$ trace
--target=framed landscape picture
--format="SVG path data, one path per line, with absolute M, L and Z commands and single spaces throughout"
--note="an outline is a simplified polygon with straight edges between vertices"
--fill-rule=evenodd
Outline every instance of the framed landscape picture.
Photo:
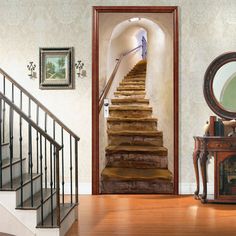
M 40 48 L 40 74 L 39 87 L 42 89 L 72 89 L 74 85 L 73 78 L 73 74 L 72 70 L 73 66 L 73 49 L 74 48 L 71 47 L 67 48 Z

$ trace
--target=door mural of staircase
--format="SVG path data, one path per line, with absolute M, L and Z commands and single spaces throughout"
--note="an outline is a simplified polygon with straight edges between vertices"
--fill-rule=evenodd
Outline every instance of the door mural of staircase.
M 168 150 L 163 145 L 163 133 L 157 129 L 157 118 L 152 118 L 152 107 L 149 106 L 149 99 L 145 99 L 146 61 L 142 60 L 137 64 L 134 67 L 122 81 L 114 94 L 115 98 L 111 100 L 111 105 L 109 109 L 110 114 L 107 120 L 107 125 L 108 145 L 106 148 L 106 165 L 101 174 L 101 193 L 173 193 L 173 179 L 172 174 L 168 169 Z
M 64 235 L 68 230 L 77 217 L 78 193 L 78 147 L 79 137 L 65 125 L 42 104 L 26 90 L 0 68 L 0 213 L 1 217 L 0 226 L 0 231 L 15 235 L 34 236 Z

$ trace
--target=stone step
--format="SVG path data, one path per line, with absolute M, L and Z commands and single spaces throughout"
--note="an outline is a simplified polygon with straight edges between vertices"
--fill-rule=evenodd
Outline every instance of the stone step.
M 133 73 L 138 73 L 136 74 L 141 73 L 146 73 L 146 67 L 144 67 L 138 66 L 140 67 L 135 67 L 128 72 L 128 74 Z
M 114 99 L 111 99 L 111 103 L 114 105 L 136 105 L 134 106 L 139 105 L 148 105 L 149 103 L 149 99 L 145 99 L 131 98 L 118 98 Z
M 152 113 L 152 108 L 147 106 L 126 106 L 122 105 L 124 106 L 111 106 L 109 109 L 109 113 L 110 117 L 121 117 L 126 118 L 131 117 L 151 117 Z
M 106 147 L 106 153 L 107 167 L 112 167 L 133 168 L 167 168 L 167 150 L 165 147 L 143 146 L 110 146 Z
M 136 65 L 132 70 L 131 68 L 130 72 L 141 72 L 146 71 L 146 65 Z
M 139 64 L 137 64 L 129 71 L 141 71 L 139 70 L 144 71 L 145 70 L 146 72 L 146 64 L 141 64 L 143 65 Z
M 167 169 L 161 169 L 157 168 L 153 169 L 145 169 L 127 168 L 105 168 L 103 172 L 102 173 L 102 180 L 114 180 L 112 181 L 121 180 L 125 181 L 130 180 L 141 180 L 145 181 L 146 180 L 157 180 L 168 181 L 172 181 L 173 179 L 172 173 Z
M 173 178 L 171 172 L 167 169 L 146 169 L 124 168 L 110 168 L 106 167 L 102 172 L 101 177 L 102 175 L 102 190 L 101 188 L 102 193 L 117 193 L 115 194 L 124 193 L 136 193 L 140 194 L 145 193 L 173 193 Z
M 114 92 L 114 96 L 117 97 L 129 97 L 140 98 L 144 98 L 145 96 L 145 91 L 116 91 L 118 92 Z
M 117 87 L 117 91 L 145 91 L 145 86 L 141 85 L 136 86 L 134 85 L 125 85 Z
M 133 77 L 137 77 L 135 76 L 140 77 L 146 77 L 146 72 L 131 72 L 126 75 L 128 76 Z
M 107 129 L 110 130 L 116 131 L 125 130 L 153 130 L 151 131 L 157 130 L 157 119 L 155 118 L 117 118 L 109 117 L 107 120 Z
M 145 81 L 138 81 L 136 82 L 130 81 L 128 82 L 120 82 L 119 85 L 122 86 L 128 86 L 126 85 L 130 86 L 128 85 L 135 86 L 145 86 Z
M 135 82 L 145 82 L 146 80 L 146 78 L 144 77 L 123 77 L 125 78 L 121 81 L 124 82 L 132 82 L 130 81 Z
M 139 78 L 146 79 L 146 74 L 141 75 L 139 74 L 135 75 L 128 75 L 123 78 L 126 79 L 130 79 Z
M 117 146 L 113 145 L 115 146 L 107 146 L 106 149 L 105 148 L 107 154 L 113 154 L 128 153 L 149 154 L 156 154 L 159 156 L 167 156 L 167 148 L 163 147 L 149 146 L 138 146 L 134 145 L 130 146 L 123 146 L 121 145 Z
M 160 131 L 142 131 L 144 130 L 136 131 L 123 130 L 121 131 L 107 131 L 108 137 L 108 145 L 131 145 L 150 146 L 163 146 L 163 133 Z
M 129 168 L 142 168 L 146 169 L 151 168 L 160 168 L 164 169 L 167 168 L 168 164 L 167 156 L 159 156 L 156 154 L 152 153 L 148 154 L 136 153 L 118 153 L 114 154 L 106 154 L 106 160 L 107 162 L 106 167 L 110 167 Z
M 160 150 L 148 150 L 146 148 L 146 151 L 142 150 L 143 151 L 137 150 L 133 150 L 128 151 L 126 147 L 126 150 L 117 150 L 112 152 L 107 150 L 106 151 L 106 159 L 107 163 L 106 166 L 109 167 L 131 168 L 167 168 L 168 164 L 167 156 L 162 154 L 167 154 L 167 150 L 162 150 L 160 149 L 164 149 L 164 147 L 159 147 Z M 152 146 L 145 146 L 150 148 L 150 149 L 155 147 Z M 133 147 L 131 146 L 125 146 L 128 147 Z M 156 146 L 155 149 L 157 149 Z

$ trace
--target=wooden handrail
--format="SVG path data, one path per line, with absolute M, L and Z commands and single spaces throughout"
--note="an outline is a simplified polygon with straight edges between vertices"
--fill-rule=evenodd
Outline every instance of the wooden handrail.
M 0 99 L 4 100 L 12 109 L 16 112 L 28 123 L 37 131 L 51 143 L 59 150 L 63 147 L 59 144 L 50 136 L 42 129 L 33 121 L 21 110 L 5 96 L 4 95 L 4 94 L 0 92 Z
M 103 105 L 104 100 L 108 93 L 114 80 L 116 74 L 118 70 L 120 64 L 123 58 L 132 52 L 140 48 L 142 48 L 142 45 L 141 45 L 137 46 L 137 47 L 130 50 L 120 55 L 120 56 L 110 77 L 104 89 L 99 98 L 99 112 L 100 112 Z
M 54 120 L 64 129 L 70 134 L 77 140 L 79 141 L 81 139 L 71 130 L 50 111 L 39 101 L 33 96 L 10 76 L 3 70 L 0 67 L 0 73 L 11 82 L 15 86 L 27 96 L 46 113 Z

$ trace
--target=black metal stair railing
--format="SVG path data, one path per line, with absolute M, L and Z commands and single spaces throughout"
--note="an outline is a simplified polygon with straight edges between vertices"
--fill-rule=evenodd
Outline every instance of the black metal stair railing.
M 80 138 L 61 121 L 40 102 L 18 83 L 14 80 L 4 71 L 0 68 L 0 88 L 2 105 L 1 103 L 1 136 L 0 141 L 3 143 L 9 142 L 10 159 L 11 165 L 13 161 L 15 154 L 18 154 L 21 161 L 21 169 L 25 168 L 22 162 L 25 156 L 24 152 L 27 146 L 28 151 L 27 153 L 28 173 L 31 174 L 31 178 L 34 178 L 33 171 L 42 178 L 43 186 L 45 188 L 51 187 L 58 189 L 58 193 L 57 197 L 61 205 L 67 203 L 78 205 L 78 143 Z M 59 152 L 55 145 L 49 146 L 49 137 L 62 147 Z M 15 150 L 16 140 L 17 135 L 18 137 L 18 151 Z M 2 154 L 0 150 L 0 167 L 2 167 Z M 28 140 L 27 144 L 24 143 L 23 138 L 27 135 Z M 59 182 L 55 181 L 57 177 L 57 170 L 59 170 Z M 60 166 L 57 167 L 57 154 L 60 161 Z M 26 128 L 24 122 L 27 116 L 28 127 Z M 40 132 L 31 125 L 34 124 L 40 129 Z M 18 120 L 15 113 L 21 113 L 18 118 Z M 21 199 L 25 198 L 22 191 Z M 20 127 L 15 127 L 17 121 L 19 126 Z M 0 174 L 0 183 L 2 178 L 1 173 Z M 23 173 L 20 179 L 24 178 Z M 25 132 L 26 129 L 28 130 L 26 135 Z M 13 174 L 11 168 L 10 173 Z M 33 184 L 30 188 L 33 189 Z M 69 194 L 70 197 L 65 196 Z M 24 114 L 24 119 L 22 114 Z
M 62 148 L 60 144 L 59 144 L 35 123 L 24 113 L 7 98 L 0 92 L 0 132 L 2 129 L 2 116 L 3 118 L 2 105 L 4 101 L 5 107 L 9 106 L 9 119 L 10 123 L 9 128 L 16 131 L 19 130 L 19 142 L 17 146 L 17 139 L 14 143 L 14 138 L 11 130 L 10 133 L 11 138 L 10 145 L 10 155 L 9 159 L 10 163 L 10 170 L 9 183 L 3 184 L 2 171 L 0 167 L 0 187 L 5 190 L 7 189 L 12 190 L 20 189 L 20 203 L 19 207 L 24 207 L 23 203 L 24 201 L 24 186 L 26 183 L 26 178 L 30 185 L 30 199 L 31 207 L 34 207 L 34 195 L 36 190 L 34 190 L 34 182 L 37 177 L 41 179 L 40 187 L 41 197 L 40 201 L 41 203 L 41 221 L 44 221 L 43 215 L 44 207 L 44 199 L 43 192 L 46 188 L 44 183 L 43 185 L 43 176 L 47 173 L 43 171 L 43 159 L 46 157 L 42 155 L 42 137 L 47 141 L 47 143 L 50 147 L 50 175 L 55 172 L 55 179 L 50 178 L 51 206 L 50 214 L 53 218 L 53 211 L 55 206 L 58 213 L 57 215 L 60 216 L 60 203 L 58 196 L 55 204 L 53 202 L 53 192 L 56 191 L 57 197 L 60 193 L 59 190 L 60 176 L 59 171 L 60 161 L 59 152 Z M 40 173 L 37 172 L 37 168 L 34 167 L 33 162 L 33 148 L 32 135 L 33 131 L 37 133 L 40 137 L 39 150 L 40 148 Z M 20 173 L 19 180 L 17 186 L 16 180 L 13 176 L 13 151 L 20 156 Z M 23 166 L 23 157 L 24 155 L 22 145 L 27 143 L 28 147 L 29 169 L 28 175 L 25 174 Z M 24 140 L 23 135 L 22 126 L 28 127 L 27 134 L 28 132 L 28 137 Z M 2 148 L 0 148 L 0 162 L 2 168 L 3 156 L 2 155 Z M 52 159 L 52 147 L 55 151 L 55 160 Z M 19 120 L 19 123 L 13 123 L 13 117 Z M 2 147 L 2 137 L 0 134 L 0 147 Z M 56 219 L 51 218 L 52 226 Z M 57 220 L 57 225 L 60 225 L 60 217 Z

